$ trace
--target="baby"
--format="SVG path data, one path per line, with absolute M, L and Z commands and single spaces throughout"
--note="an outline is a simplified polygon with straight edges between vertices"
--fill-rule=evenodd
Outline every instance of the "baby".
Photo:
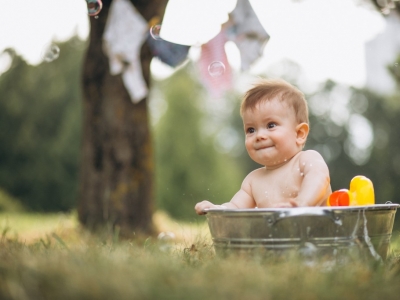
M 283 80 L 263 80 L 258 83 L 245 94 L 240 111 L 243 120 L 245 135 L 245 146 L 250 157 L 256 162 L 264 166 L 251 172 L 243 181 L 240 189 L 229 202 L 219 205 L 215 205 L 208 201 L 203 201 L 196 204 L 195 209 L 197 214 L 204 214 L 204 209 L 211 208 L 226 208 L 231 209 L 254 208 L 274 208 L 306 206 L 321 206 L 326 205 L 327 199 L 331 192 L 329 170 L 322 156 L 314 150 L 303 150 L 309 131 L 309 124 L 307 103 L 302 92 L 295 87 Z

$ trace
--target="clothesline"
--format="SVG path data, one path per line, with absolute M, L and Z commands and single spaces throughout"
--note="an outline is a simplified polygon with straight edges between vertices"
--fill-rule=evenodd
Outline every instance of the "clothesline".
M 147 22 L 140 14 L 129 0 L 114 0 L 111 5 L 103 38 L 103 49 L 109 59 L 110 71 L 112 75 L 122 74 L 124 84 L 133 102 L 136 103 L 147 97 L 148 89 L 142 74 L 140 58 L 140 50 L 143 43 L 147 42 L 154 56 L 172 67 L 176 67 L 186 60 L 190 46 L 177 44 L 160 39 L 153 39 L 149 33 L 149 28 L 159 23 L 160 18 L 156 17 Z M 269 35 L 264 29 L 253 10 L 248 0 L 238 0 L 235 8 L 229 15 L 229 20 L 222 27 L 221 31 L 213 38 L 201 46 L 201 55 L 198 63 L 200 79 L 209 92 L 211 96 L 220 97 L 228 90 L 232 88 L 233 83 L 232 72 L 226 55 L 224 46 L 227 41 L 233 41 L 240 51 L 242 72 L 248 70 L 253 62 L 261 56 L 266 43 L 269 39 Z M 224 67 L 224 72 L 218 76 L 211 76 L 208 71 L 209 66 L 214 62 L 220 62 Z

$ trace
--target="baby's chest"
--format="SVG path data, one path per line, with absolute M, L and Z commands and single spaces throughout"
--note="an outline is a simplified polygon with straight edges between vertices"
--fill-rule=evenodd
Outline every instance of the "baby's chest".
M 300 172 L 286 172 L 282 174 L 274 174 L 277 176 L 267 176 L 269 175 L 262 176 L 253 181 L 252 186 L 252 190 L 253 196 L 257 203 L 261 202 L 265 202 L 296 198 L 299 192 L 303 176 Z

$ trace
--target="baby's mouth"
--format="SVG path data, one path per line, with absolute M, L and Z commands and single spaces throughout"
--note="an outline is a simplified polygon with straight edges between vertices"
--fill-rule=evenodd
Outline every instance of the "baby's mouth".
M 271 148 L 274 146 L 272 145 L 262 145 L 254 148 L 256 148 L 256 150 L 259 150 Z

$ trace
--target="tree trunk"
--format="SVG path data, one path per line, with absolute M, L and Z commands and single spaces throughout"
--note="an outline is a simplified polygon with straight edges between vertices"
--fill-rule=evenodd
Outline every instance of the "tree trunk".
M 103 8 L 98 19 L 91 17 L 90 22 L 91 27 L 89 43 L 83 68 L 83 130 L 81 174 L 78 208 L 79 221 L 86 227 L 93 230 L 109 226 L 120 228 L 120 234 L 124 236 L 131 236 L 137 233 L 150 234 L 154 233 L 152 215 L 154 207 L 153 186 L 153 151 L 146 98 L 137 104 L 133 104 L 123 83 L 121 75 L 114 76 L 110 74 L 108 59 L 102 51 L 102 39 L 109 10 L 112 0 L 103 0 Z M 146 20 L 156 16 L 162 16 L 166 5 L 166 0 L 150 0 L 135 1 L 131 1 Z M 144 79 L 149 87 L 150 81 L 150 63 L 153 55 L 145 42 L 141 50 L 141 59 Z

